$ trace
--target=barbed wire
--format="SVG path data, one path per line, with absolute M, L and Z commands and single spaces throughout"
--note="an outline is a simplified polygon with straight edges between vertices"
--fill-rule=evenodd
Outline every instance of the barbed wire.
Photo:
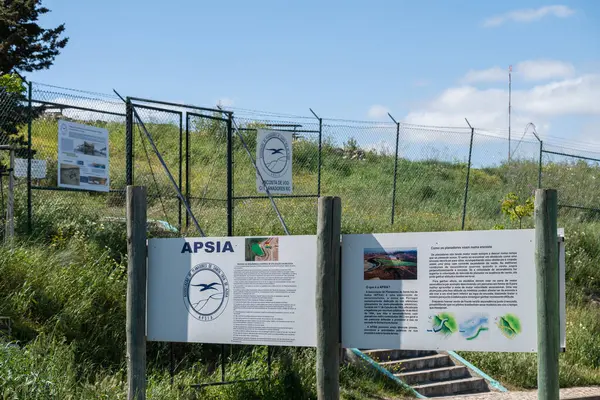
M 32 81 L 33 86 L 35 91 L 35 86 L 45 87 L 59 89 L 65 91 L 74 92 L 91 95 L 98 97 L 103 97 L 110 98 L 115 100 L 119 100 L 119 98 L 113 94 L 98 92 L 70 88 L 54 85 Z

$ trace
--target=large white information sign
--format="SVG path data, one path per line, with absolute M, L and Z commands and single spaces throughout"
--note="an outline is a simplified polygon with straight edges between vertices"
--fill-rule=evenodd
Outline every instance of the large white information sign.
M 342 280 L 342 341 L 345 348 L 382 348 L 396 349 L 531 352 L 537 349 L 536 278 L 534 258 L 534 230 L 495 230 L 485 231 L 343 235 Z
M 182 238 L 174 239 L 150 239 L 148 243 L 147 340 L 156 341 L 216 343 L 229 344 L 256 344 L 290 346 L 316 346 L 316 316 L 315 303 L 316 281 L 316 236 L 284 236 L 278 237 Z
M 109 178 L 109 159 L 108 130 L 64 120 L 58 120 L 58 186 L 78 189 L 109 192 L 110 183 Z
M 257 191 L 260 193 L 266 193 L 263 180 L 271 194 L 292 194 L 292 132 L 258 129 L 257 133 L 256 162 L 259 173 L 256 177 L 257 183 Z

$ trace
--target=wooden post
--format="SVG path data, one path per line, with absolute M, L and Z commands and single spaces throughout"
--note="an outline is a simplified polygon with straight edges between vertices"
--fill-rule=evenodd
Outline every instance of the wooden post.
M 14 149 L 10 148 L 9 158 L 8 185 L 7 212 L 6 218 L 7 218 L 6 224 L 6 228 L 5 241 L 8 242 L 12 241 L 14 234 L 14 169 L 15 165 L 14 160 Z
M 127 358 L 128 400 L 146 400 L 146 338 L 145 333 L 146 321 L 145 317 L 146 309 L 146 258 L 147 254 L 146 231 L 147 215 L 146 188 L 137 186 L 127 186 L 126 196 L 127 202 L 127 229 L 128 263 L 127 300 L 126 310 Z
M 538 359 L 538 400 L 559 400 L 559 372 L 558 363 L 560 343 L 559 280 L 557 232 L 557 192 L 553 189 L 537 189 L 535 199 L 535 228 L 537 303 Z
M 317 354 L 316 363 L 317 385 L 318 400 L 339 400 L 339 355 L 340 337 L 339 333 L 340 321 L 339 293 L 340 263 L 341 204 L 340 198 L 327 196 L 319 198 L 318 209 L 317 244 L 317 280 L 316 297 L 317 319 Z

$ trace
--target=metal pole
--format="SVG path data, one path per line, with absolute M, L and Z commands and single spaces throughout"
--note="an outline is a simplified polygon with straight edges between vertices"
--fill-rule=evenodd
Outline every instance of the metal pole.
M 320 198 L 321 194 L 321 185 L 322 163 L 322 118 L 319 118 L 319 130 L 318 157 L 318 181 L 317 194 Z
M 233 163 L 232 122 L 232 116 L 233 115 L 229 114 L 227 122 L 227 191 L 227 236 L 233 236 Z
M 190 178 L 189 155 L 189 144 L 190 140 L 189 123 L 189 116 L 186 112 L 186 121 L 185 144 L 185 184 L 186 188 L 185 195 L 187 202 L 187 204 L 191 204 L 190 201 Z M 189 215 L 187 212 L 185 218 L 185 222 L 186 232 L 189 227 Z
M 464 230 L 467 208 L 468 196 L 468 192 L 470 180 L 470 174 L 471 164 L 472 152 L 474 133 L 474 128 L 470 124 L 466 118 L 465 119 L 471 128 L 470 143 L 468 161 L 466 180 L 463 204 L 463 210 L 462 217 L 461 230 Z
M 131 100 L 128 96 L 126 99 L 126 185 L 133 185 L 133 110 Z
M 340 342 L 339 329 L 340 321 L 339 294 L 341 213 L 341 201 L 339 197 L 326 196 L 319 198 L 318 209 L 317 242 L 317 277 L 316 298 L 317 320 L 317 349 L 316 362 L 317 394 L 318 400 L 334 400 L 339 399 L 339 354 Z
M 128 274 L 127 287 L 126 324 L 127 346 L 127 356 L 128 400 L 145 400 L 146 396 L 146 340 L 145 333 L 146 319 L 145 315 L 146 309 L 146 258 L 147 254 L 146 239 L 146 228 L 147 214 L 146 187 L 127 186 L 126 196 L 127 212 Z
M 14 234 L 14 150 L 11 146 L 10 153 L 10 157 L 8 173 L 8 191 L 6 223 L 6 230 L 5 241 L 8 242 L 13 240 Z
M 398 157 L 399 143 L 400 123 L 395 120 L 389 112 L 388 115 L 396 124 L 396 136 L 395 151 L 394 164 L 393 187 L 392 197 L 391 214 L 391 224 L 394 225 L 395 213 L 396 187 L 397 187 L 397 175 Z
M 558 363 L 560 344 L 559 285 L 557 226 L 557 192 L 553 189 L 537 189 L 535 199 L 535 248 L 537 297 L 538 365 L 538 400 L 559 400 L 559 368 Z
M 182 181 L 183 177 L 182 178 L 183 173 L 182 169 L 183 159 L 183 126 L 182 128 L 183 122 L 183 116 L 181 112 L 179 115 L 179 171 L 178 169 L 179 177 L 179 189 L 181 192 L 183 183 Z M 178 209 L 178 223 L 180 234 L 182 231 L 182 202 L 180 198 Z M 189 205 L 189 199 L 188 202 Z
M 27 230 L 29 234 L 32 232 L 32 173 L 31 169 L 32 159 L 32 121 L 33 117 L 32 100 L 32 83 L 28 81 L 28 110 L 27 153 L 27 223 Z
M 320 197 L 321 195 L 321 178 L 322 156 L 322 118 L 319 117 L 313 110 L 309 108 L 309 109 L 314 116 L 318 119 L 319 123 L 318 149 L 318 168 L 317 175 L 318 173 L 317 180 L 317 196 Z
M 538 177 L 538 188 L 541 189 L 542 187 L 542 168 L 543 148 L 543 141 L 540 140 L 540 149 L 539 158 Z

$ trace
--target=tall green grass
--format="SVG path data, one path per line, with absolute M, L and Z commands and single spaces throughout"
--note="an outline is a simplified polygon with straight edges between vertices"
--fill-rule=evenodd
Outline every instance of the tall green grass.
M 16 210 L 18 241 L 13 247 L 0 247 L 0 315 L 10 316 L 14 322 L 13 337 L 0 339 L 0 392 L 3 398 L 49 399 L 54 398 L 123 398 L 125 393 L 125 322 L 126 254 L 124 196 L 33 190 L 33 232 L 27 233 L 25 192 L 22 185 L 17 189 Z M 466 165 L 429 160 L 415 161 L 399 159 L 395 225 L 390 224 L 393 158 L 368 152 L 362 161 L 350 158 L 326 140 L 323 145 L 322 194 L 342 196 L 343 233 L 457 230 L 460 226 Z M 279 349 L 274 358 L 272 379 L 268 381 L 264 347 L 233 346 L 228 353 L 227 376 L 231 379 L 264 378 L 258 382 L 196 390 L 188 388 L 190 384 L 220 379 L 218 347 L 209 345 L 175 344 L 176 369 L 173 387 L 170 382 L 167 344 L 149 343 L 149 398 L 270 399 L 291 398 L 314 399 L 314 350 Z M 600 312 L 593 300 L 600 298 L 600 221 L 595 213 L 562 209 L 559 224 L 567 229 L 567 287 L 568 301 L 567 352 L 561 356 L 561 386 L 600 384 Z M 190 184 L 191 206 L 203 229 L 210 235 L 226 235 L 225 183 L 225 144 L 220 125 L 201 124 L 191 132 Z M 516 227 L 500 213 L 500 199 L 510 191 L 528 197 L 537 183 L 537 162 L 516 161 L 493 168 L 472 170 L 466 229 L 489 229 L 498 224 Z M 135 182 L 149 186 L 149 217 L 178 225 L 179 203 L 155 155 L 146 152 L 136 131 L 135 152 Z M 536 386 L 534 354 L 467 353 L 465 357 L 507 386 L 529 388 Z M 235 200 L 234 218 L 236 235 L 284 234 L 269 202 L 262 199 Z M 393 384 L 346 365 L 342 371 L 342 395 L 350 400 L 401 393 Z M 294 193 L 315 195 L 317 178 L 317 143 L 301 140 L 294 143 Z M 316 230 L 316 201 L 313 197 L 275 200 L 293 234 L 313 234 Z M 38 150 L 36 157 L 49 159 L 49 178 L 38 185 L 55 185 L 56 151 L 56 122 L 36 121 L 33 127 L 34 148 Z M 171 170 L 178 180 L 179 130 L 174 125 L 146 124 Z M 545 179 L 564 188 L 585 182 L 597 198 L 600 194 L 588 177 L 598 171 L 585 164 L 551 166 Z M 110 130 L 111 174 L 114 189 L 124 186 L 124 130 L 121 124 L 98 122 Z M 238 140 L 234 146 L 235 196 L 255 195 L 255 174 Z M 163 237 L 174 235 L 153 224 L 150 235 Z M 576 192 L 559 193 L 559 198 L 577 202 Z M 253 152 L 253 134 L 246 132 L 245 136 Z M 7 347 L 7 341 L 17 342 L 20 347 Z M 530 217 L 523 227 L 533 226 Z M 198 234 L 193 228 L 186 235 Z

